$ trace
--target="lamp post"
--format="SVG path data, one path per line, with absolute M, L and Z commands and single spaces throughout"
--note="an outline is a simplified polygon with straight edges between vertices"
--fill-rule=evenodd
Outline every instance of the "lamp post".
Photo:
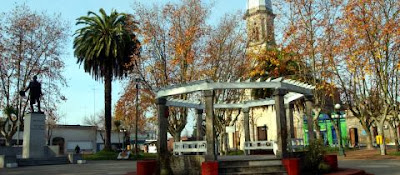
M 341 156 L 345 156 L 345 154 L 342 144 L 341 130 L 340 119 L 340 113 L 341 105 L 339 104 L 335 104 L 335 108 L 336 112 L 335 118 L 337 119 L 338 135 L 339 151 L 339 155 Z
M 120 132 L 123 133 L 123 137 L 122 148 L 123 150 L 127 150 L 125 149 L 126 135 L 126 129 L 121 129 Z
M 136 86 L 136 111 L 135 128 L 135 148 L 134 152 L 136 157 L 138 154 L 137 150 L 138 138 L 138 126 L 139 110 L 139 104 L 138 106 L 139 98 L 139 82 L 142 80 L 139 78 L 135 78 Z

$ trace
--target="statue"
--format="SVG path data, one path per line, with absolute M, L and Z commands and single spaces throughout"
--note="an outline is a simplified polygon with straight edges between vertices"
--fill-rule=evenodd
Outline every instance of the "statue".
M 32 114 L 34 111 L 33 106 L 37 101 L 38 105 L 38 112 L 40 113 L 44 113 L 41 111 L 40 102 L 40 98 L 43 94 L 42 95 L 41 84 L 37 81 L 37 77 L 36 74 L 33 78 L 33 79 L 29 84 L 25 91 L 21 91 L 20 94 L 21 96 L 25 96 L 25 92 L 29 90 L 30 90 L 29 94 L 30 102 L 30 106 Z

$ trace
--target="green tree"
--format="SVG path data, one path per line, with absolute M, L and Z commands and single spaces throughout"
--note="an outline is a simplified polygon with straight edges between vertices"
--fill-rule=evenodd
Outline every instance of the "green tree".
M 73 49 L 75 49 L 74 53 L 77 58 L 77 63 L 83 65 L 85 71 L 93 76 L 97 80 L 104 80 L 105 98 L 105 128 L 106 132 L 105 143 L 105 150 L 110 150 L 111 148 L 111 97 L 111 86 L 113 78 L 123 78 L 126 74 L 132 68 L 130 64 L 132 58 L 140 55 L 140 43 L 137 38 L 136 35 L 137 28 L 132 16 L 124 13 L 118 13 L 117 11 L 113 10 L 110 15 L 107 15 L 104 9 L 99 9 L 100 15 L 97 14 L 91 11 L 88 12 L 87 16 L 83 16 L 77 19 L 76 25 L 83 25 L 81 29 L 76 30 Z

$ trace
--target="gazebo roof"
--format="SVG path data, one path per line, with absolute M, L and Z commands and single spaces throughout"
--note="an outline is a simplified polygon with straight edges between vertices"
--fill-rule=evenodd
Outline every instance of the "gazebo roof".
M 308 95 L 312 95 L 312 91 L 315 87 L 311 85 L 300 82 L 295 80 L 288 79 L 280 78 L 273 79 L 269 78 L 265 81 L 261 81 L 261 79 L 255 80 L 257 81 L 252 81 L 249 79 L 245 81 L 238 80 L 234 81 L 222 82 L 214 82 L 210 80 L 203 80 L 192 82 L 187 84 L 167 86 L 167 87 L 159 89 L 156 94 L 156 98 L 166 97 L 175 95 L 186 94 L 195 92 L 200 91 L 212 90 L 227 89 L 283 89 L 289 92 L 295 92 L 301 94 Z
M 167 100 L 166 106 L 185 107 L 199 109 L 204 109 L 204 105 L 199 101 L 191 101 L 189 100 L 175 99 L 171 97 L 175 95 L 194 93 L 194 92 L 211 90 L 230 89 L 283 89 L 289 92 L 284 96 L 284 103 L 288 104 L 293 101 L 301 98 L 305 95 L 312 95 L 313 90 L 315 87 L 311 85 L 307 84 L 294 80 L 289 79 L 285 79 L 281 77 L 281 78 L 272 79 L 270 78 L 265 81 L 261 81 L 261 78 L 255 81 L 251 81 L 250 79 L 243 81 L 240 80 L 224 82 L 215 82 L 208 80 L 204 80 L 192 82 L 187 84 L 177 85 L 168 86 L 157 91 L 156 96 L 158 98 L 166 98 Z M 269 98 L 266 99 L 263 99 L 246 101 L 237 103 L 218 103 L 214 105 L 214 109 L 235 109 L 256 107 L 274 105 L 276 100 Z

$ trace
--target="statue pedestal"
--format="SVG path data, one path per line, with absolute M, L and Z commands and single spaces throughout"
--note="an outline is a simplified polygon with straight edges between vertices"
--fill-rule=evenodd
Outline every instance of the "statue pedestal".
M 45 142 L 46 144 L 45 135 L 45 115 L 41 113 L 30 113 L 25 116 L 24 123 L 23 147 L 22 159 L 23 158 L 41 158 L 45 157 Z

